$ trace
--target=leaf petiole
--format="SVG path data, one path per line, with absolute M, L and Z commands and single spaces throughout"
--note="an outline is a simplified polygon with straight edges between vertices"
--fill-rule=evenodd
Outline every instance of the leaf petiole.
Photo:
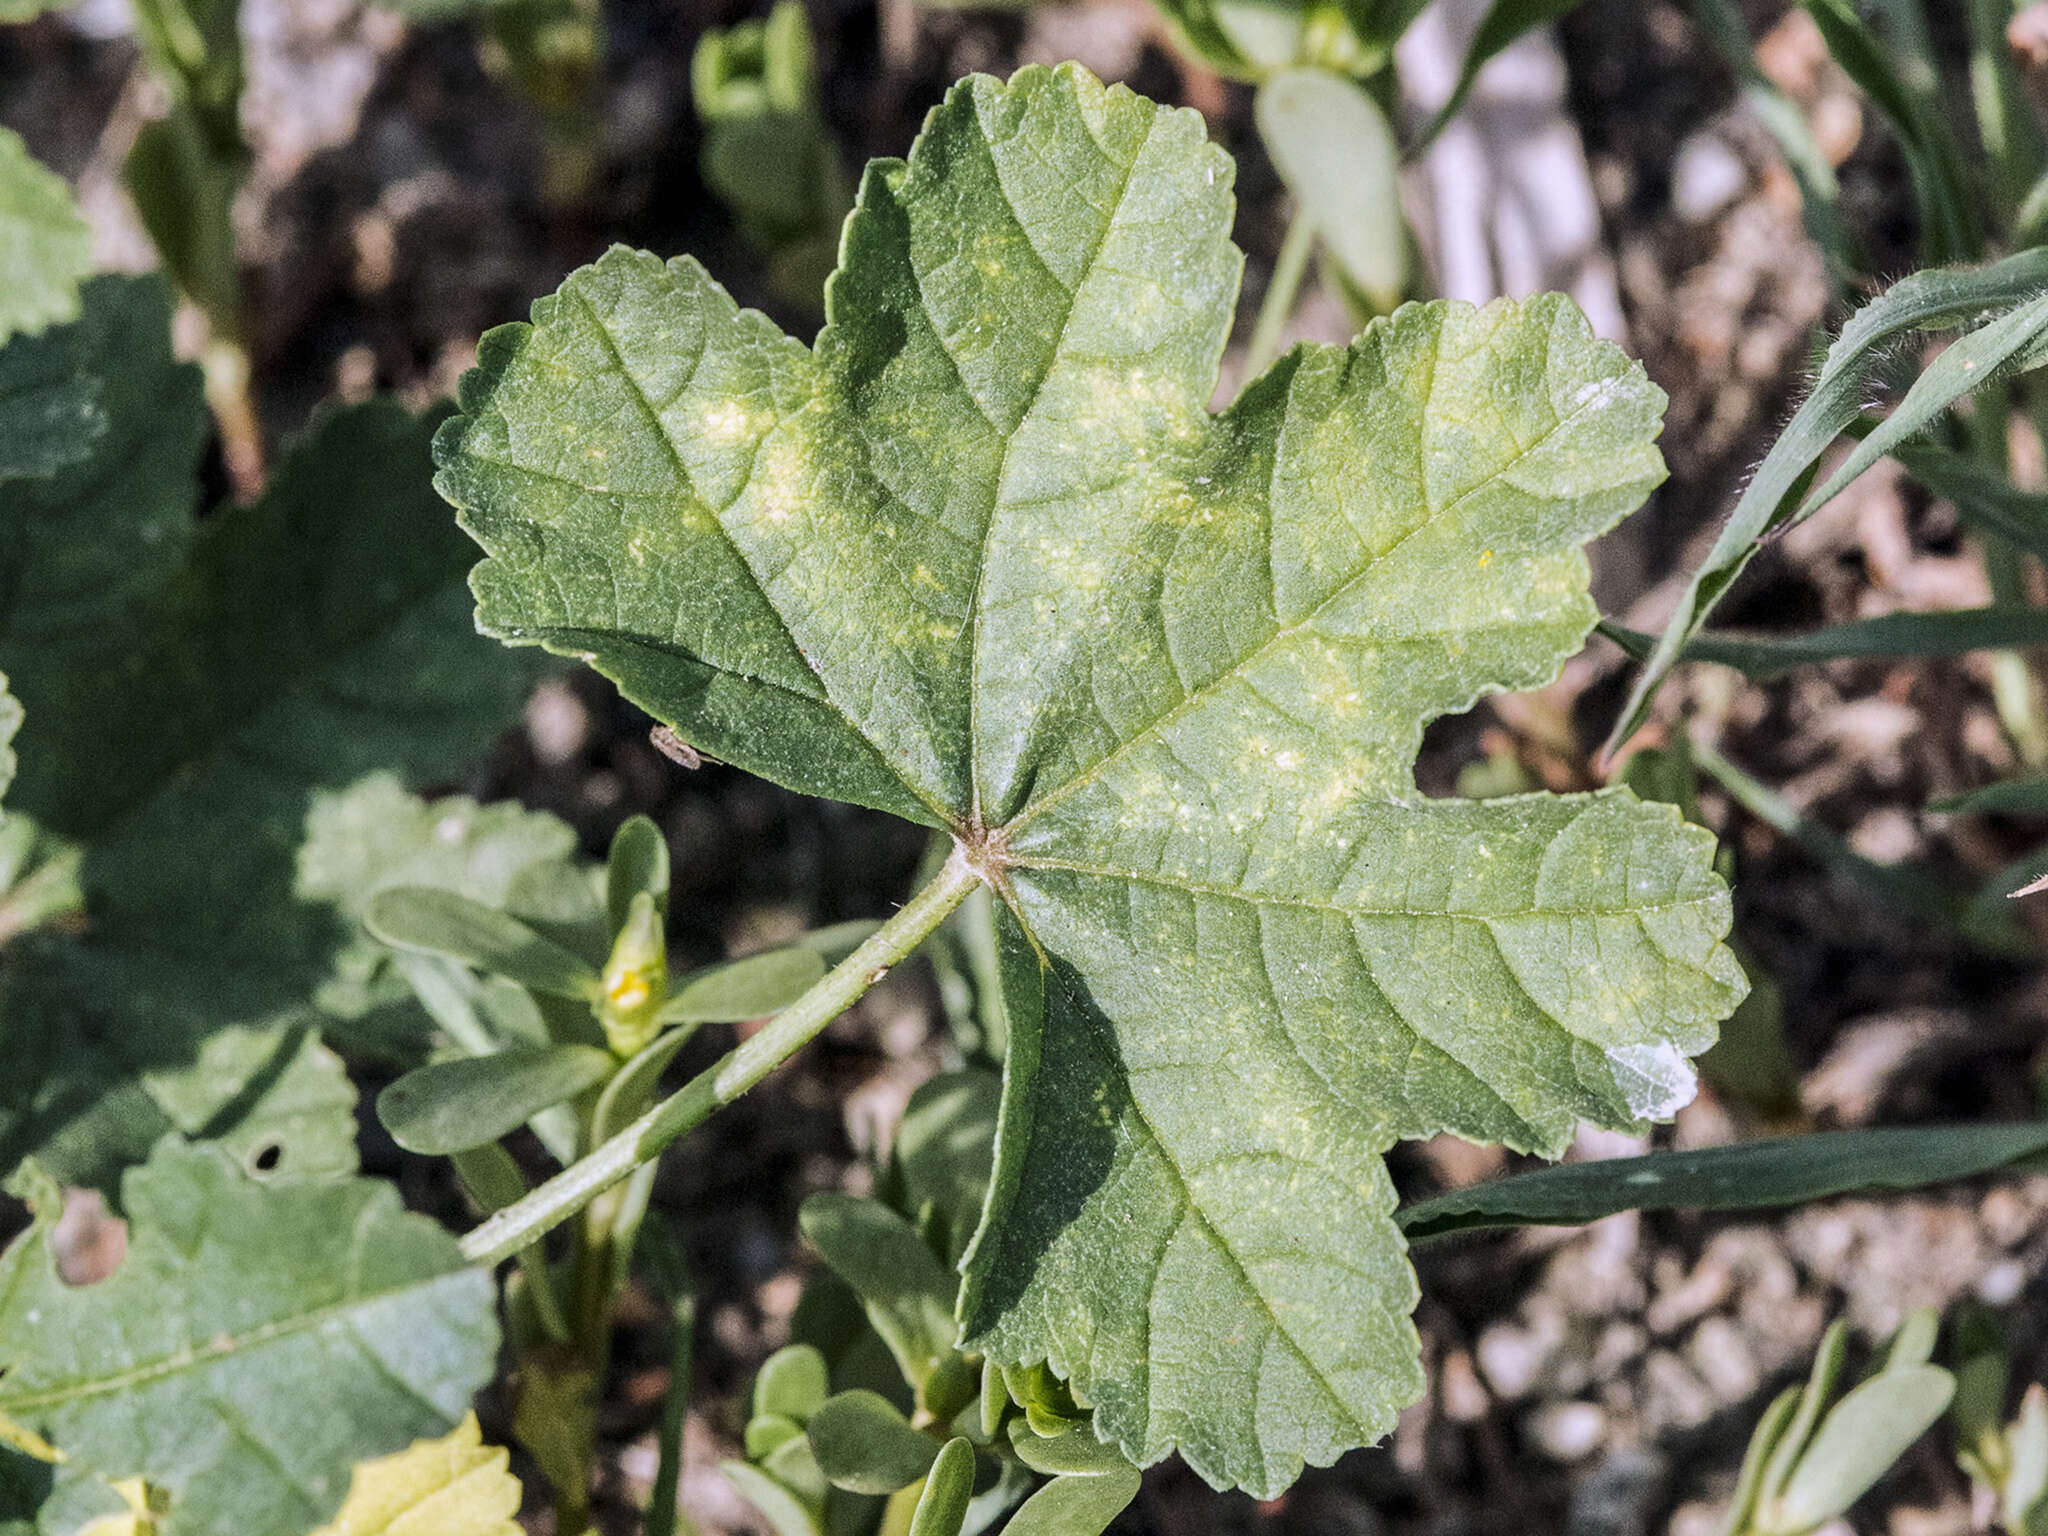
M 970 894 L 981 878 L 957 848 L 936 877 L 842 962 L 789 1007 L 674 1094 L 661 1101 L 580 1160 L 479 1225 L 462 1240 L 463 1255 L 473 1262 L 494 1264 L 526 1247 L 765 1077 L 861 997 L 891 967 L 906 958 Z
M 1245 376 L 1248 381 L 1260 377 L 1282 352 L 1285 327 L 1292 314 L 1318 235 L 1317 222 L 1298 206 L 1293 214 L 1248 343 Z

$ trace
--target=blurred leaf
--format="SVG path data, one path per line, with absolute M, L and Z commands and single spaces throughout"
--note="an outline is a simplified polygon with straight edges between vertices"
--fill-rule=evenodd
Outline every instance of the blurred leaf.
M 1766 535 L 1811 515 L 1828 496 L 1806 494 L 1824 452 L 1861 415 L 1870 372 L 1897 339 L 1915 331 L 1985 325 L 1986 316 L 2043 315 L 2041 292 L 2048 283 L 2048 251 L 2036 249 L 1980 269 L 1952 268 L 1916 272 L 1855 313 L 1830 349 L 1813 389 L 1747 485 L 1703 563 L 1695 572 L 1638 679 L 1604 750 L 1612 753 L 1643 723 L 1652 699 L 1684 647 L 1699 633 L 1716 603 L 1741 574 Z M 1976 343 L 1974 370 L 1961 367 L 1972 354 L 1957 357 L 1931 386 L 1922 374 L 1910 418 L 1894 412 L 1898 421 L 1931 420 L 1938 409 L 1996 376 L 1986 370 L 1997 353 L 2024 354 L 2029 320 Z M 1843 484 L 1839 471 L 1830 482 L 1829 497 Z
M 2021 219 L 2014 218 L 2048 158 L 2048 147 L 2032 109 L 2006 30 L 2017 10 L 2011 0 L 1967 0 L 1970 25 L 1969 82 L 1990 190 L 2013 225 L 2013 244 L 2023 246 L 2039 243 Z
M 813 39 L 801 0 L 778 0 L 768 18 L 704 31 L 692 60 L 692 93 L 704 130 L 701 164 L 706 185 L 730 208 L 748 239 L 774 257 L 775 286 L 787 300 L 814 312 L 822 307 L 824 282 L 833 268 L 839 227 L 852 204 L 834 145 L 817 110 Z
M 2039 559 L 2048 560 L 2048 494 L 2021 490 L 1980 460 L 1925 439 L 1896 445 L 1890 456 L 1930 491 L 1951 503 L 1962 521 L 1982 533 L 1994 534 Z
M 1863 269 L 1863 262 L 1840 218 L 1840 189 L 1834 167 L 1816 141 L 1803 110 L 1758 65 L 1747 27 L 1734 0 L 1691 0 L 1694 17 L 1738 79 L 1742 102 L 1773 138 L 1799 188 L 1806 231 L 1827 258 L 1831 276 L 1839 287 Z
M 1770 1532 L 1777 1501 L 1796 1470 L 1801 1457 L 1822 1417 L 1846 1356 L 1847 1327 L 1839 1318 L 1824 1331 L 1794 1412 L 1765 1466 L 1756 1493 L 1755 1523 Z
M 821 1353 L 810 1345 L 794 1344 L 775 1351 L 759 1369 L 753 1392 L 753 1410 L 756 1415 L 780 1415 L 802 1427 L 823 1404 L 829 1394 L 826 1363 Z
M 243 56 L 239 26 L 240 0 L 131 0 L 136 40 L 148 64 L 176 102 L 188 108 L 222 156 L 240 147 L 238 112 L 243 79 Z
M 1735 1492 L 1720 1528 L 1720 1536 L 1742 1536 L 1751 1531 L 1757 1498 L 1770 1462 L 1804 1399 L 1804 1389 L 1795 1386 L 1786 1388 L 1773 1399 L 1751 1434 L 1738 1475 Z
M 1302 0 L 1158 0 L 1184 50 L 1223 75 L 1256 82 L 1297 64 L 1360 77 L 1379 71 L 1388 62 L 1393 46 L 1427 0 L 1343 0 L 1336 4 L 1317 4 Z
M 1452 93 L 1409 149 L 1413 154 L 1433 142 L 1462 108 L 1482 68 L 1527 33 L 1560 18 L 1576 9 L 1583 0 L 1494 0 L 1472 33 Z
M 18 336 L 0 348 L 0 487 L 15 479 L 47 479 L 86 457 L 109 422 L 100 398 L 107 381 L 90 367 L 83 347 L 85 328 L 68 324 L 34 337 Z
M 1952 138 L 1945 123 L 1900 75 L 1893 50 L 1862 21 L 1850 0 L 1804 0 L 1805 9 L 1815 22 L 1834 60 L 1870 99 L 1894 130 L 1905 156 L 1920 208 L 1925 262 L 1929 265 L 1972 259 L 1982 254 L 1982 234 L 1975 217 L 1976 201 L 1965 187 Z
M 1297 204 L 1298 215 L 1312 221 L 1329 254 L 1376 314 L 1390 314 L 1403 298 L 1407 279 L 1407 229 L 1399 195 L 1399 151 L 1382 110 L 1360 87 L 1344 77 L 1319 69 L 1290 69 L 1274 75 L 1259 87 L 1255 108 L 1261 139 Z
M 826 974 L 824 960 L 812 949 L 793 947 L 763 952 L 685 976 L 658 1015 L 664 1023 L 694 1024 L 744 1021 L 777 1012 L 794 1002 Z
M 1629 1209 L 1748 1210 L 1798 1204 L 1858 1190 L 1918 1188 L 1988 1172 L 2048 1150 L 2048 1122 L 1848 1131 L 1763 1140 L 1730 1146 L 1551 1167 L 1421 1201 L 1397 1211 L 1396 1219 L 1411 1242 L 1477 1227 L 1582 1224 Z
M 57 450 L 48 445 L 35 451 L 40 471 L 35 478 L 7 482 L 0 498 L 0 655 L 35 645 L 42 672 L 63 655 L 61 647 L 124 619 L 127 609 L 161 590 L 185 561 L 197 530 L 197 470 L 208 427 L 198 370 L 172 357 L 170 293 L 158 279 L 102 276 L 84 286 L 78 322 L 0 347 L 0 372 L 13 381 L 43 380 L 54 386 L 88 386 L 96 428 Z M 28 768 L 25 789 L 57 832 L 91 830 L 109 799 L 124 799 L 133 789 L 106 794 L 102 787 L 117 758 L 89 776 L 65 765 L 94 759 L 62 756 L 62 742 L 53 742 Z M 68 711 L 37 719 L 39 735 L 64 725 Z M 13 686 L 32 704 L 18 663 Z
M 1931 871 L 1911 863 L 1883 864 L 1859 854 L 1841 835 L 1807 816 L 1781 796 L 1701 742 L 1691 744 L 1695 759 L 1741 807 L 1834 868 L 1908 914 L 1950 931 L 1988 952 L 2018 955 L 2034 953 L 2035 940 L 2008 912 L 1952 887 Z
M 0 127 L 0 271 L 8 276 L 0 291 L 0 344 L 17 333 L 40 333 L 47 325 L 70 322 L 79 314 L 79 287 L 91 269 L 91 235 L 64 181 L 32 158 L 19 135 Z
M 625 928 L 635 896 L 646 892 L 661 911 L 666 912 L 670 881 L 669 855 L 666 841 L 656 824 L 644 815 L 634 815 L 621 824 L 608 850 L 606 877 L 606 901 L 612 932 Z
M 1931 1360 L 1940 1329 L 1940 1313 L 1932 1306 L 1922 1306 L 1911 1311 L 1896 1331 L 1889 1347 L 1882 1367 L 1883 1371 L 1895 1371 L 1925 1365 Z
M 511 1432 L 555 1492 L 558 1505 L 572 1508 L 587 1507 L 589 1481 L 592 1475 L 600 1381 L 595 1370 L 572 1351 L 529 1346 L 521 1350 L 521 1367 L 513 1381 L 514 1403 Z
M 141 124 L 123 168 L 123 180 L 143 225 L 175 284 L 205 315 L 216 336 L 240 341 L 244 332 L 239 271 L 232 213 L 234 199 L 245 170 L 245 157 L 238 144 L 224 156 L 193 108 L 178 104 L 167 116 Z
M 1704 661 L 1729 666 L 1754 679 L 1766 679 L 1800 667 L 1841 659 L 1952 656 L 1985 649 L 2028 648 L 2048 645 L 2048 613 L 2038 609 L 1988 607 L 1918 613 L 1895 613 L 1790 635 L 1700 634 L 1687 641 L 1679 654 L 1680 661 Z M 1646 659 L 1656 647 L 1656 637 L 1603 622 L 1600 630 L 1635 659 Z
M 312 1536 L 524 1536 L 515 1516 L 521 1501 L 521 1487 L 510 1471 L 506 1449 L 482 1445 L 480 1428 L 473 1412 L 445 1437 L 417 1441 L 405 1450 L 356 1465 L 347 1496 L 333 1521 L 314 1532 Z
M 16 936 L 0 957 L 0 1168 L 38 1149 L 65 1180 L 107 1184 L 166 1128 L 219 1137 L 232 1128 L 222 1120 L 300 1032 L 342 1026 L 311 1003 L 355 935 L 330 904 L 299 899 L 293 867 L 315 797 L 381 768 L 411 779 L 447 775 L 515 716 L 531 674 L 474 637 L 464 587 L 465 545 L 418 475 L 431 425 L 384 400 L 330 415 L 281 466 L 261 501 L 198 520 L 194 468 L 206 427 L 197 374 L 170 361 L 167 302 L 160 282 L 101 278 L 88 287 L 78 343 L 97 371 L 124 381 L 104 399 L 109 424 L 88 457 L 49 479 L 11 482 L 0 500 L 0 666 L 28 713 L 9 808 L 92 843 L 84 868 L 92 925 L 81 939 L 44 931 Z
M 939 1367 L 952 1358 L 957 1331 L 953 1310 L 958 1280 L 941 1265 L 914 1228 L 878 1202 L 827 1192 L 808 1197 L 800 1212 L 800 1227 L 830 1267 L 855 1290 L 875 1331 L 885 1340 L 909 1383 L 921 1390 Z
M 1970 1477 L 1994 1489 L 2004 1486 L 2008 1473 L 2003 1417 L 2009 1374 L 2006 1346 L 2001 1326 L 1990 1309 L 1972 1300 L 1957 1307 L 1953 1346 L 1956 1391 L 1950 1407 L 1959 1459 Z
M 67 1456 L 57 1478 L 142 1476 L 170 1497 L 162 1535 L 301 1536 L 340 1505 L 353 1463 L 450 1428 L 494 1370 L 497 1345 L 493 1287 L 487 1274 L 462 1263 L 454 1238 L 427 1219 L 404 1212 L 391 1186 L 362 1178 L 268 1187 L 243 1177 L 220 1150 L 166 1140 L 123 1181 L 130 1245 L 112 1278 L 78 1289 L 60 1279 L 50 1245 L 57 1209 L 39 1202 L 36 1225 L 0 1257 L 0 1416 L 46 1438 Z
M 947 1261 L 957 1264 L 979 1223 L 991 1169 L 1001 1089 L 1000 1077 L 987 1071 L 965 1070 L 940 1074 L 921 1085 L 910 1097 L 894 1141 L 894 1155 L 902 1177 L 904 1207 L 921 1219 L 928 1209 L 941 1219 Z
M 619 1065 L 609 1053 L 586 1046 L 559 1045 L 542 1048 L 513 1048 L 487 1055 L 458 1058 L 419 1067 L 384 1088 L 377 1101 L 378 1115 L 398 1145 L 422 1154 L 450 1154 L 500 1139 L 545 1109 L 572 1098 L 604 1082 Z
M 888 1494 L 924 1478 L 939 1452 L 937 1443 L 917 1430 L 886 1400 L 871 1392 L 856 1390 L 835 1395 L 824 1403 L 806 1424 L 806 1433 L 821 1470 L 833 1485 L 858 1493 Z
M 2002 1521 L 2011 1536 L 2037 1536 L 2048 1516 L 2048 1389 L 2035 1382 L 2026 1389 L 2019 1413 L 2006 1435 L 2006 1483 L 2000 1498 Z
M 822 1536 L 822 1512 L 763 1471 L 743 1461 L 728 1459 L 719 1464 L 722 1473 L 767 1521 L 777 1536 Z
M 1885 1371 L 1851 1390 L 1825 1418 L 1774 1507 L 1761 1511 L 1766 1530 L 1796 1534 L 1813 1530 L 1841 1514 L 1874 1485 L 1903 1453 L 1940 1418 L 1953 1393 L 1954 1377 L 1940 1367 L 1924 1364 Z
M 582 870 L 574 862 L 576 833 L 562 820 L 509 801 L 483 806 L 463 795 L 427 800 L 412 794 L 389 772 L 374 772 L 338 791 L 316 791 L 309 802 L 294 891 L 299 900 L 330 906 L 352 924 L 360 922 L 373 896 L 399 886 L 437 887 L 508 913 L 583 954 L 605 943 L 603 913 Z M 353 1021 L 356 1034 L 370 1027 L 361 1020 L 372 1009 L 411 997 L 425 965 L 394 964 L 391 950 L 365 933 L 339 950 L 315 1000 L 324 1008 Z M 504 1032 L 496 1009 L 504 987 L 477 983 L 464 971 L 450 981 L 474 1016 L 480 1007 L 497 1028 L 459 1026 L 451 1031 L 465 1048 L 479 1053 Z M 546 1034 L 536 1019 L 528 1038 Z
M 590 1003 L 598 995 L 598 974 L 583 960 L 509 914 L 445 889 L 404 886 L 384 889 L 371 899 L 364 912 L 365 926 L 374 937 L 396 948 L 443 956 L 553 996 Z
M 323 1045 L 317 1033 L 308 1032 L 295 1038 L 289 1036 L 248 1079 L 239 1101 L 226 1107 L 216 1118 L 223 1123 L 212 1141 L 239 1164 L 245 1175 L 269 1184 L 345 1177 L 357 1172 L 356 1119 L 357 1092 L 340 1057 Z

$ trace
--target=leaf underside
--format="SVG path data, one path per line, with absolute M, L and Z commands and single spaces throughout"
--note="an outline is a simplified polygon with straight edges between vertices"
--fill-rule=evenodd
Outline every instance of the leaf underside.
M 171 1498 L 163 1534 L 310 1529 L 340 1505 L 354 1460 L 449 1428 L 494 1369 L 498 1337 L 491 1280 L 462 1261 L 453 1238 L 424 1218 L 403 1212 L 394 1188 L 376 1181 L 344 1178 L 269 1190 L 239 1174 L 218 1149 L 166 1140 L 124 1183 L 132 1243 L 112 1278 L 78 1289 L 60 1279 L 50 1241 L 57 1212 L 38 1208 L 38 1226 L 0 1257 L 0 1420 L 31 1431 L 66 1454 L 58 1478 L 141 1476 Z
M 1178 1448 L 1205 1478 L 1266 1493 L 1386 1430 L 1420 1388 L 1408 1269 L 1380 1154 L 1397 1138 L 1445 1132 L 1555 1153 L 1580 1119 L 1621 1126 L 1672 1113 L 1693 1091 L 1688 1062 L 1743 993 L 1708 835 L 1624 793 L 1463 803 L 1420 799 L 1410 769 L 1425 722 L 1490 692 L 1549 681 L 1594 622 L 1582 549 L 1658 483 L 1660 393 L 1565 300 L 1408 306 L 1346 347 L 1298 347 L 1219 416 L 1208 410 L 1238 288 L 1230 164 L 1200 123 L 1067 67 L 963 81 L 931 116 L 909 160 L 870 165 L 813 349 L 736 306 L 695 264 L 615 250 L 485 342 L 437 448 L 440 487 L 489 556 L 471 578 L 486 631 L 585 658 L 690 743 L 776 781 L 952 830 L 998 886 L 1011 1047 L 992 1190 L 961 1290 L 963 1341 L 1012 1364 L 1047 1359 L 1095 1406 L 1097 1428 L 1143 1463 Z

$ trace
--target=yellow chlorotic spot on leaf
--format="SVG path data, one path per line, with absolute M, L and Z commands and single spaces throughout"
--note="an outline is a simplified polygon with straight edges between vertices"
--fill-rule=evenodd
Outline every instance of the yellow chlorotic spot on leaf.
M 61 1451 L 37 1434 L 0 1414 L 0 1446 L 10 1447 L 38 1460 L 54 1464 L 62 1462 L 66 1459 Z
M 164 1512 L 161 1503 L 153 1501 L 148 1484 L 139 1476 L 112 1482 L 111 1487 L 128 1507 L 123 1513 L 101 1517 L 80 1528 L 77 1536 L 153 1536 L 158 1529 L 157 1516 Z
M 521 1500 L 521 1487 L 508 1471 L 508 1451 L 482 1444 L 478 1422 L 472 1413 L 449 1434 L 438 1439 L 417 1441 L 403 1451 L 358 1464 L 353 1471 L 348 1495 L 334 1521 L 312 1536 L 522 1536 L 514 1518 Z

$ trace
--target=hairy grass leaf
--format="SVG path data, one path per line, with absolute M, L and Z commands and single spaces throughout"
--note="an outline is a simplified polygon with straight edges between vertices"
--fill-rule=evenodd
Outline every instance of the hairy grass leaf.
M 1408 306 L 1346 347 L 1299 347 L 1218 416 L 1209 411 L 1242 263 L 1229 238 L 1232 168 L 1190 112 L 1165 110 L 1070 66 L 962 82 L 932 114 L 908 161 L 869 166 L 815 349 L 741 310 L 695 263 L 614 251 L 535 306 L 533 324 L 491 332 L 437 448 L 441 486 L 488 555 L 472 580 L 487 631 L 586 658 L 690 743 L 770 779 L 946 828 L 996 892 L 1009 1055 L 992 1191 L 958 1302 L 966 1347 L 1015 1365 L 1050 1359 L 1133 1461 L 1179 1449 L 1204 1477 L 1265 1492 L 1385 1431 L 1420 1387 L 1407 1267 L 1381 1153 L 1397 1138 L 1443 1131 L 1555 1153 L 1580 1119 L 1625 1126 L 1672 1113 L 1693 1091 L 1689 1062 L 1743 993 L 1708 835 L 1623 792 L 1468 803 L 1421 799 L 1410 770 L 1425 722 L 1490 692 L 1549 680 L 1595 622 L 1581 545 L 1630 511 L 1659 479 L 1659 392 L 1565 300 Z
M 1912 421 L 1922 425 L 1955 400 L 1996 377 L 1997 368 L 2026 359 L 2048 326 L 2042 291 L 2048 284 L 2048 250 L 2031 250 L 1979 269 L 1946 268 L 1913 273 L 1856 312 L 1830 348 L 1813 389 L 1747 485 L 1701 566 L 1694 572 L 1605 745 L 1611 753 L 1644 722 L 1655 694 L 1679 656 L 1768 535 L 1810 515 L 1847 482 L 1837 473 L 1824 494 L 1807 494 L 1822 455 L 1861 414 L 1870 375 L 1887 348 L 1915 331 L 1981 326 L 2024 309 L 2034 322 L 2025 328 L 2003 327 L 1978 348 L 1984 355 L 1975 369 L 1963 369 L 1966 353 L 1924 389 L 1916 384 Z M 1886 432 L 1889 446 L 1905 446 L 1904 432 Z

